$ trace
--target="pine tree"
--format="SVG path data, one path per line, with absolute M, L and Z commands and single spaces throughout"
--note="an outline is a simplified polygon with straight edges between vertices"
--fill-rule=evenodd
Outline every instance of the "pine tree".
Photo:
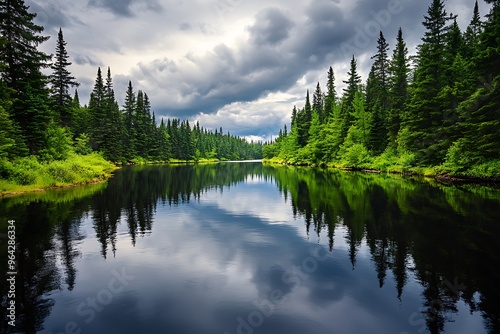
M 389 47 L 382 32 L 380 32 L 377 48 L 377 52 L 372 58 L 374 60 L 367 83 L 366 90 L 366 107 L 367 111 L 373 114 L 373 118 L 372 127 L 370 131 L 370 139 L 367 147 L 376 155 L 382 153 L 385 149 L 387 145 L 387 121 L 389 109 L 389 93 L 390 63 L 387 55 Z
M 353 104 L 356 94 L 360 90 L 361 78 L 357 72 L 357 64 L 356 60 L 353 55 L 351 60 L 350 67 L 348 74 L 349 78 L 347 81 L 342 81 L 348 86 L 344 89 L 344 93 L 342 107 L 342 115 L 341 136 L 342 142 L 346 137 L 349 129 L 352 123 L 351 115 L 353 111 Z
M 309 130 L 312 118 L 312 108 L 310 103 L 310 99 L 309 90 L 307 90 L 305 105 L 303 109 L 298 112 L 297 117 L 298 141 L 299 147 L 302 147 L 306 146 L 309 134 Z
M 115 96 L 110 68 L 108 67 L 103 100 L 104 116 L 107 120 L 108 127 L 103 130 L 104 135 L 102 147 L 106 158 L 112 161 L 118 161 L 122 160 L 124 156 L 123 151 L 124 125 L 121 113 L 117 102 Z
M 49 81 L 51 85 L 51 105 L 56 114 L 59 119 L 62 126 L 69 126 L 71 123 L 71 119 L 73 108 L 72 99 L 69 93 L 70 87 L 75 86 L 79 86 L 79 84 L 69 71 L 68 68 L 72 63 L 68 61 L 69 57 L 66 50 L 66 43 L 64 40 L 62 29 L 59 29 L 58 38 L 56 47 L 55 62 L 51 64 L 52 73 L 49 77 Z
M 492 6 L 490 12 L 487 16 L 487 20 L 484 25 L 484 30 L 480 38 L 478 53 L 476 57 L 476 70 L 481 76 L 481 81 L 478 91 L 467 101 L 461 107 L 461 115 L 465 120 L 463 128 L 465 135 L 464 143 L 462 147 L 471 162 L 477 164 L 500 158 L 500 117 L 500 8 L 500 2 L 497 0 L 487 0 Z
M 446 23 L 449 18 L 446 13 L 442 0 L 433 0 L 423 24 L 426 29 L 425 35 L 422 39 L 423 43 L 418 48 L 418 64 L 413 85 L 413 95 L 408 107 L 408 113 L 405 119 L 405 125 L 409 131 L 410 137 L 407 141 L 410 145 L 409 149 L 417 154 L 417 159 L 424 165 L 431 165 L 440 163 L 444 157 L 445 152 L 437 150 L 434 146 L 443 140 L 443 135 L 438 132 L 443 120 L 443 109 L 439 102 L 436 98 L 448 81 L 446 70 L 446 41 L 448 29 Z
M 94 86 L 90 96 L 88 110 L 89 108 L 90 124 L 90 144 L 92 148 L 97 151 L 101 150 L 103 147 L 106 128 L 109 128 L 109 120 L 106 116 L 105 109 L 105 88 L 101 70 L 99 66 Z
M 374 155 L 378 155 L 382 153 L 387 145 L 387 138 L 386 123 L 381 110 L 381 105 L 376 105 L 372 112 L 372 123 L 370 131 L 369 141 L 368 146 Z
M 7 156 L 12 147 L 15 143 L 15 140 L 11 137 L 13 137 L 14 129 L 11 121 L 8 114 L 0 104 L 0 159 L 1 159 Z
M 325 119 L 324 108 L 324 100 L 323 96 L 319 82 L 318 81 L 316 88 L 316 89 L 313 95 L 313 110 L 316 110 L 320 123 L 323 123 Z
M 447 34 L 446 42 L 445 57 L 446 64 L 448 68 L 451 67 L 457 55 L 463 56 L 465 49 L 465 41 L 462 34 L 455 17 L 453 24 L 451 25 Z M 449 76 L 448 74 L 448 79 L 450 79 Z
M 500 28 L 500 4 L 498 0 L 484 0 L 488 3 L 493 5 L 490 12 L 487 16 L 487 20 L 484 25 L 483 33 L 481 34 L 479 51 L 477 57 L 477 68 L 478 72 L 483 79 L 481 84 L 490 84 L 495 80 L 493 79 L 500 75 L 500 48 L 499 44 Z
M 377 53 L 371 58 L 375 60 L 373 66 L 374 72 L 374 76 L 377 81 L 377 85 L 379 88 L 377 99 L 380 107 L 382 108 L 382 112 L 384 112 L 388 109 L 389 105 L 388 93 L 389 87 L 390 67 L 390 63 L 388 57 L 388 53 L 389 47 L 383 34 L 381 30 L 379 37 L 377 48 Z
M 29 149 L 30 153 L 36 154 L 46 145 L 46 131 L 51 120 L 50 112 L 47 106 L 48 102 L 48 92 L 46 88 L 46 79 L 41 70 L 49 65 L 47 63 L 51 57 L 39 50 L 38 46 L 50 37 L 40 36 L 43 31 L 43 27 L 37 25 L 33 22 L 37 14 L 30 13 L 23 0 L 2 0 L 0 4 L 0 35 L 6 37 L 6 43 L 1 46 L 0 55 L 0 61 L 7 65 L 1 76 L 12 92 L 10 96 L 13 102 L 7 111 L 11 116 L 15 128 L 19 128 L 20 132 L 16 142 L 25 142 Z M 23 150 L 20 145 L 19 154 Z
M 291 122 L 291 127 L 295 126 L 297 121 L 297 116 L 298 112 L 296 107 L 295 104 L 292 111 Z
M 475 55 L 478 50 L 480 39 L 483 29 L 483 23 L 479 11 L 478 3 L 476 0 L 474 8 L 473 16 L 468 26 L 464 35 L 465 45 L 464 55 L 467 59 L 471 59 Z
M 148 149 L 150 130 L 151 119 L 150 108 L 149 100 L 147 96 L 143 91 L 139 90 L 137 94 L 136 101 L 136 109 L 134 115 L 133 127 L 134 139 L 134 144 L 138 155 L 146 159 L 148 154 Z
M 131 81 L 129 81 L 128 87 L 126 93 L 124 105 L 124 114 L 125 132 L 126 130 L 124 145 L 127 149 L 126 155 L 128 159 L 132 159 L 136 153 L 134 140 L 135 136 L 134 129 L 134 114 L 136 110 L 136 100 Z
M 334 105 L 337 103 L 337 98 L 335 84 L 335 78 L 333 69 L 330 65 L 330 67 L 327 73 L 327 92 L 325 98 L 324 105 L 325 103 L 324 110 L 324 120 L 325 122 L 331 117 L 333 110 Z
M 400 129 L 402 119 L 404 118 L 403 111 L 405 110 L 408 97 L 408 77 L 409 73 L 408 58 L 408 50 L 403 38 L 403 33 L 401 28 L 399 28 L 397 38 L 396 45 L 391 62 L 390 69 L 391 74 L 389 94 L 390 108 L 388 119 L 388 135 L 389 145 L 394 148 L 396 144 L 397 135 Z

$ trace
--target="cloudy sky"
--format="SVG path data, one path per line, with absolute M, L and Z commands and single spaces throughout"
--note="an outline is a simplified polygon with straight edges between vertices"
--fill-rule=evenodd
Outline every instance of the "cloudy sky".
M 352 55 L 356 55 L 360 72 L 365 80 L 371 64 L 371 56 L 375 53 L 378 34 L 382 30 L 392 50 L 398 28 L 402 27 L 411 54 L 423 35 L 422 22 L 431 0 L 176 0 L 25 0 L 32 12 L 38 12 L 37 22 L 45 27 L 45 34 L 52 36 L 41 48 L 48 53 L 54 53 L 58 29 L 62 28 L 72 62 L 71 71 L 82 85 L 78 90 L 82 102 L 86 103 L 93 85 L 98 67 L 111 68 L 118 103 L 122 105 L 127 83 L 131 80 L 135 91 L 142 90 L 148 94 L 157 117 L 174 117 L 194 121 L 199 120 L 202 126 L 213 129 L 220 126 L 234 134 L 251 138 L 268 138 L 289 122 L 293 106 L 303 107 L 306 89 L 313 91 L 318 80 L 324 90 L 328 67 L 333 66 L 336 77 L 337 91 L 341 91 Z M 472 17 L 473 0 L 447 0 L 446 5 L 447 13 L 458 14 L 459 25 L 464 29 Z M 488 8 L 483 0 L 479 0 L 481 15 L 487 14 Z

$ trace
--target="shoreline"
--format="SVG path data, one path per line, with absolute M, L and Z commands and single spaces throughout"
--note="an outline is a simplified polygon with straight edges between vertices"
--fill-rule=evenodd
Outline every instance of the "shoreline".
M 380 174 L 384 173 L 388 174 L 404 176 L 415 176 L 431 178 L 441 183 L 453 185 L 466 184 L 491 185 L 491 186 L 500 187 L 500 178 L 492 176 L 485 177 L 475 176 L 454 175 L 447 173 L 442 174 L 432 173 L 425 173 L 424 171 L 414 170 L 401 171 L 393 170 L 383 170 L 366 167 L 363 168 L 359 167 L 342 167 L 324 164 L 295 164 L 289 163 L 283 160 L 271 159 L 262 159 L 263 164 L 303 167 L 315 168 L 334 169 L 350 172 L 360 172 L 365 173 Z
M 107 174 L 101 179 L 91 179 L 87 181 L 71 183 L 65 183 L 53 185 L 21 185 L 5 180 L 8 185 L 12 187 L 12 189 L 0 191 L 0 199 L 31 193 L 39 193 L 51 190 L 63 189 L 102 183 L 108 181 L 113 176 L 113 172 L 125 166 L 157 165 L 171 165 L 194 164 L 208 164 L 226 162 L 226 160 L 214 159 L 186 160 L 188 161 L 173 159 L 169 161 L 157 161 L 131 162 L 131 161 L 121 164 L 115 165 L 115 168 L 102 171 Z
M 109 180 L 113 175 L 112 173 L 104 179 L 98 180 L 92 180 L 88 182 L 57 185 L 50 186 L 31 189 L 7 191 L 0 192 L 0 199 L 26 194 L 33 193 L 41 193 L 50 190 L 64 189 L 98 184 L 103 183 Z M 19 186 L 22 187 L 30 187 L 28 186 Z

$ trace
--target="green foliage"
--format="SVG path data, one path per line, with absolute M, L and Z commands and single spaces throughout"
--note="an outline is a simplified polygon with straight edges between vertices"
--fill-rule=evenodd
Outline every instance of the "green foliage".
M 83 155 L 91 154 L 92 150 L 90 146 L 90 138 L 84 132 L 77 137 L 75 139 L 75 147 L 74 149 L 76 154 Z
M 42 73 L 42 69 L 47 66 L 50 56 L 39 50 L 38 46 L 49 38 L 41 35 L 44 28 L 34 23 L 35 14 L 29 12 L 23 0 L 8 0 L 0 2 L 0 36 L 6 37 L 6 43 L 1 45 L 0 54 L 0 63 L 6 64 L 2 72 L 2 79 L 9 89 L 11 102 L 7 109 L 15 127 L 18 127 L 20 134 L 16 139 L 19 143 L 23 141 L 29 149 L 30 153 L 37 154 L 45 144 L 44 137 L 46 128 L 50 120 L 50 113 L 47 106 L 48 100 L 47 90 L 45 86 L 45 77 Z
M 40 155 L 43 160 L 47 161 L 58 160 L 62 160 L 67 159 L 68 155 L 72 150 L 72 141 L 71 136 L 66 129 L 59 126 L 52 122 L 47 129 L 47 143 L 45 148 L 40 151 Z
M 105 180 L 109 175 L 110 171 L 114 169 L 114 165 L 104 159 L 101 155 L 94 153 L 87 155 L 78 155 L 70 153 L 66 160 L 42 162 L 34 156 L 19 158 L 11 162 L 4 160 L 0 160 L 0 176 L 8 182 L 2 182 L 2 187 L 1 192 L 15 192 L 21 190 L 28 190 L 43 189 L 49 187 L 76 184 L 82 184 Z
M 11 121 L 7 113 L 1 105 L 0 107 L 0 159 L 1 159 L 7 156 L 10 149 L 15 143 L 15 141 L 12 137 L 14 129 Z
M 69 57 L 66 50 L 66 43 L 64 40 L 62 29 L 59 29 L 58 38 L 56 48 L 55 61 L 51 64 L 52 73 L 49 77 L 49 81 L 51 86 L 51 104 L 54 111 L 62 126 L 70 126 L 72 121 L 73 104 L 73 100 L 70 95 L 69 90 L 71 86 L 79 86 L 79 84 L 69 71 L 68 68 L 72 63 L 68 61 Z
M 38 160 L 35 156 L 28 156 L 30 157 L 19 158 L 13 161 L 11 169 L 9 175 L 5 175 L 7 179 L 17 184 L 22 185 L 27 185 L 34 184 L 39 176 L 40 171 L 42 170 L 42 166 Z
M 356 168 L 365 167 L 370 160 L 370 155 L 368 151 L 363 144 L 356 143 L 351 146 L 347 145 L 348 147 L 343 155 L 341 160 L 343 165 L 346 167 L 354 167 Z
M 445 161 L 443 167 L 454 173 L 462 172 L 469 168 L 473 164 L 470 158 L 467 154 L 466 142 L 463 138 L 453 143 L 447 152 Z

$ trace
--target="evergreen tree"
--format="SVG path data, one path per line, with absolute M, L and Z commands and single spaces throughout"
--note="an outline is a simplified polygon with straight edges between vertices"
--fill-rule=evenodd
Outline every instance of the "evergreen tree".
M 324 110 L 324 121 L 326 122 L 332 114 L 334 105 L 337 103 L 337 98 L 335 86 L 335 79 L 334 72 L 331 66 L 330 67 L 327 73 L 327 92 L 325 98 L 324 105 L 325 103 Z
M 133 134 L 134 132 L 134 140 L 133 140 L 138 156 L 145 157 L 147 150 L 146 141 L 147 143 L 147 132 L 146 128 L 148 123 L 146 119 L 144 103 L 144 94 L 142 90 L 137 91 L 136 104 L 136 109 L 134 115 L 135 115 L 133 123 L 134 127 Z
M 460 57 L 464 55 L 465 42 L 462 34 L 455 17 L 452 25 L 451 25 L 447 34 L 446 43 L 446 48 L 445 59 L 447 67 L 451 68 L 456 56 L 460 55 Z M 447 79 L 450 79 L 449 75 Z
M 316 89 L 313 95 L 313 109 L 314 111 L 315 109 L 318 114 L 319 120 L 322 124 L 323 123 L 325 119 L 324 108 L 324 99 L 319 82 L 318 81 L 316 88 Z
M 309 134 L 309 130 L 312 118 L 312 110 L 310 102 L 309 90 L 307 90 L 305 106 L 297 115 L 298 140 L 299 147 L 303 147 L 306 146 Z
M 390 147 L 395 147 L 397 137 L 400 127 L 408 97 L 408 76 L 409 72 L 408 59 L 408 50 L 403 38 L 403 33 L 401 28 L 399 28 L 397 38 L 396 44 L 390 66 L 391 75 L 389 93 L 390 109 L 388 117 L 388 138 Z
M 56 114 L 59 119 L 62 126 L 69 126 L 71 123 L 71 119 L 73 108 L 73 101 L 69 93 L 70 87 L 75 86 L 79 86 L 79 84 L 69 71 L 68 68 L 72 63 L 68 61 L 69 57 L 66 50 L 66 43 L 64 40 L 62 29 L 59 29 L 58 38 L 56 47 L 55 62 L 51 65 L 52 73 L 49 77 L 49 81 L 51 85 L 51 105 Z
M 110 68 L 108 66 L 103 104 L 105 117 L 107 120 L 108 128 L 104 129 L 104 134 L 103 149 L 106 158 L 112 161 L 119 161 L 123 159 L 124 155 L 123 149 L 124 125 L 121 113 L 117 102 L 115 98 Z
M 90 96 L 89 102 L 90 132 L 90 144 L 93 149 L 98 151 L 103 148 L 105 134 L 106 128 L 109 128 L 109 122 L 105 112 L 105 88 L 101 70 L 99 66 L 97 73 L 97 75 L 93 89 Z
M 382 153 L 387 145 L 387 137 L 386 124 L 381 107 L 380 105 L 376 105 L 372 112 L 372 123 L 370 133 L 368 146 L 374 155 L 378 155 Z
M 357 72 L 357 63 L 354 55 L 351 60 L 350 67 L 348 74 L 349 78 L 347 81 L 342 81 L 348 86 L 344 89 L 344 93 L 342 107 L 342 115 L 341 137 L 342 141 L 346 138 L 348 129 L 349 129 L 352 123 L 351 115 L 353 111 L 353 104 L 356 93 L 360 90 L 361 78 Z
M 371 58 L 374 59 L 373 69 L 374 73 L 374 77 L 376 81 L 376 86 L 379 88 L 376 100 L 378 100 L 378 105 L 382 108 L 382 112 L 384 112 L 388 109 L 389 105 L 389 98 L 388 98 L 390 71 L 390 63 L 388 57 L 388 53 L 389 47 L 383 34 L 381 30 L 379 37 L 377 48 L 377 53 Z
M 75 91 L 73 99 L 73 105 L 75 108 L 79 108 L 81 107 L 80 102 L 78 91 L 76 88 Z
M 426 29 L 425 35 L 422 39 L 423 43 L 418 48 L 418 64 L 413 85 L 413 95 L 408 108 L 408 114 L 405 120 L 405 124 L 408 128 L 410 137 L 406 140 L 410 145 L 409 149 L 417 154 L 417 159 L 424 165 L 440 163 L 444 157 L 445 152 L 437 150 L 434 146 L 443 139 L 439 131 L 443 118 L 443 110 L 440 101 L 436 98 L 448 81 L 446 70 L 446 48 L 447 28 L 446 23 L 448 19 L 442 0 L 433 0 L 423 24 Z
M 46 130 L 51 120 L 51 116 L 48 107 L 48 92 L 46 88 L 46 77 L 42 73 L 42 69 L 48 66 L 47 62 L 51 59 L 48 55 L 38 49 L 39 45 L 49 38 L 40 35 L 43 31 L 43 27 L 39 26 L 34 23 L 35 14 L 29 12 L 23 0 L 2 0 L 0 4 L 0 35 L 6 37 L 6 42 L 1 46 L 0 55 L 0 61 L 7 65 L 2 74 L 2 78 L 11 91 L 10 96 L 13 102 L 8 111 L 14 122 L 14 127 L 19 127 L 20 134 L 15 142 L 25 142 L 31 153 L 37 154 L 46 143 Z M 21 145 L 18 154 L 22 151 Z
M 500 28 L 500 4 L 498 0 L 484 0 L 488 3 L 492 5 L 490 12 L 487 16 L 487 20 L 484 25 L 484 29 L 480 39 L 480 44 L 476 61 L 478 73 L 483 79 L 482 85 L 493 83 L 494 79 L 500 75 L 500 48 L 499 44 Z
M 294 105 L 292 112 L 291 123 L 291 127 L 295 126 L 296 125 L 298 112 L 296 106 Z
M 0 159 L 6 157 L 11 149 L 11 147 L 15 144 L 15 140 L 12 138 L 14 130 L 13 126 L 8 114 L 0 104 Z
M 470 59 L 475 55 L 478 50 L 480 39 L 483 29 L 483 23 L 479 11 L 478 3 L 476 0 L 474 8 L 473 16 L 468 26 L 464 35 L 465 45 L 464 56 L 469 59 Z
M 373 153 L 377 155 L 384 151 L 387 145 L 387 121 L 389 109 L 390 63 L 388 57 L 388 44 L 382 32 L 380 32 L 377 48 L 377 52 L 372 58 L 374 60 L 367 83 L 366 90 L 366 107 L 367 111 L 373 114 L 372 128 L 370 132 L 370 139 L 368 146 Z
M 500 2 L 496 0 L 487 0 L 492 6 L 490 12 L 487 16 L 487 20 L 484 25 L 484 30 L 481 36 L 480 41 L 478 54 L 476 57 L 476 70 L 481 76 L 481 81 L 478 91 L 467 101 L 462 104 L 460 109 L 461 115 L 465 120 L 463 130 L 465 134 L 465 138 L 462 145 L 458 145 L 459 150 L 458 154 L 463 155 L 464 150 L 469 159 L 470 163 L 479 164 L 495 159 L 500 159 L 500 120 L 500 10 Z
M 91 124 L 91 120 L 88 107 L 80 105 L 79 95 L 76 89 L 73 99 L 73 108 L 71 129 L 75 138 L 80 137 L 83 133 L 89 140 L 88 136 L 91 132 L 90 130 Z
M 134 130 L 134 114 L 136 110 L 136 100 L 131 81 L 129 81 L 128 87 L 126 93 L 124 105 L 124 110 L 125 136 L 125 140 L 124 145 L 127 149 L 126 155 L 129 160 L 136 154 L 135 149 L 135 145 L 134 141 L 135 135 Z

